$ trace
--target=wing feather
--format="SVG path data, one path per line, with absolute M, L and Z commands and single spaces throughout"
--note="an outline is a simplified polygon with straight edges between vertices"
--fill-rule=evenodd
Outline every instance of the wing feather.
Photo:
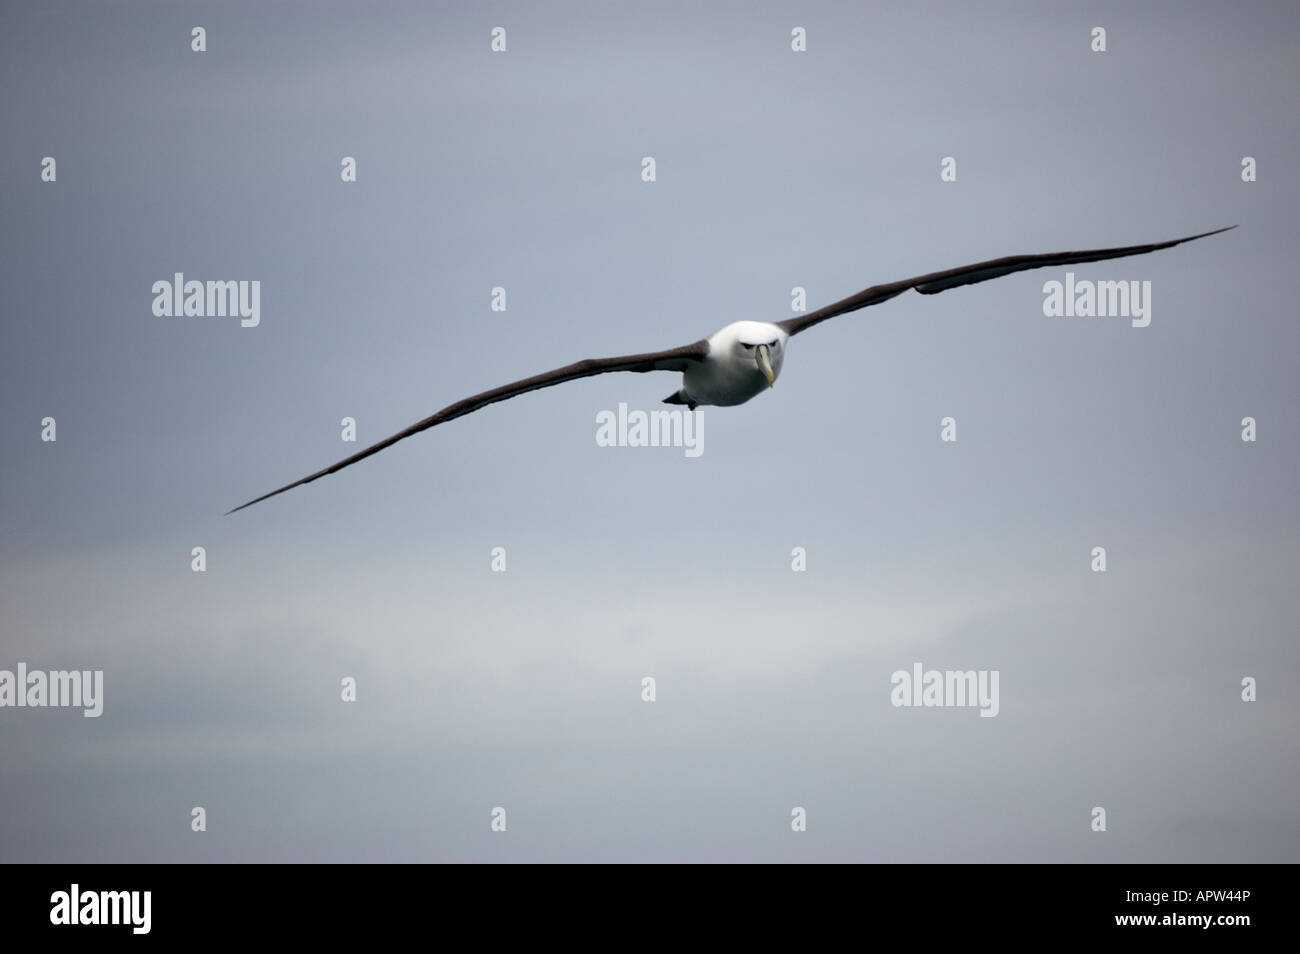
M 703 339 L 690 345 L 663 351 L 616 357 L 583 360 L 563 367 L 491 389 L 456 402 L 405 429 L 326 468 L 275 490 L 228 511 L 228 515 L 299 486 L 329 475 L 360 461 L 406 438 L 443 423 L 471 413 L 490 404 L 506 400 L 536 390 L 578 379 L 613 372 L 684 371 L 689 365 L 708 357 L 709 343 Z
M 1149 253 L 1226 231 L 1237 226 L 1230 226 L 1205 233 L 1163 242 L 1104 249 L 1007 256 L 997 259 L 924 275 L 887 284 L 877 285 L 811 313 L 795 317 L 776 323 L 792 336 L 828 319 L 886 301 L 912 288 L 923 294 L 936 294 L 951 288 L 985 281 L 1015 272 L 1036 268 L 1090 262 Z

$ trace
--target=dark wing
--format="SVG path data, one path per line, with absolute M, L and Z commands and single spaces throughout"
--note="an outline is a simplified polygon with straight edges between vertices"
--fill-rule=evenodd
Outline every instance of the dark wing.
M 280 488 L 233 509 L 227 515 L 299 486 L 336 472 L 370 456 L 408 437 L 440 424 L 473 412 L 487 405 L 509 399 L 525 393 L 576 379 L 617 371 L 646 372 L 659 370 L 684 371 L 688 365 L 705 359 L 709 352 L 708 340 L 701 340 L 690 345 L 658 352 L 598 359 L 589 359 L 492 389 L 457 402 L 395 434 L 329 467 Z
M 1019 271 L 1043 267 L 1089 262 L 1143 254 L 1171 247 L 1237 227 L 1232 226 L 1201 234 L 1163 242 L 1115 248 L 1010 256 L 873 287 L 813 312 L 776 323 L 792 336 L 825 320 L 888 300 L 912 288 L 923 294 L 935 294 L 954 287 L 981 282 Z

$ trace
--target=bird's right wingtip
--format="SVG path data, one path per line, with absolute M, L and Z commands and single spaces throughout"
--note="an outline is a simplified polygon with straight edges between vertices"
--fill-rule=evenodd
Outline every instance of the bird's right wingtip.
M 220 516 L 228 517 L 233 513 L 237 513 L 245 507 L 251 507 L 256 503 L 261 503 L 268 496 L 273 496 L 282 492 L 277 490 L 274 494 L 267 494 L 247 503 L 240 503 L 239 506 L 228 510 Z

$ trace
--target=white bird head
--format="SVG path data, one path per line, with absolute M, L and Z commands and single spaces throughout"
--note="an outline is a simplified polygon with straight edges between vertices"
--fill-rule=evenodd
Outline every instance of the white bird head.
M 722 328 L 710 338 L 711 354 L 739 368 L 753 368 L 764 377 L 767 386 L 772 387 L 779 375 L 784 357 L 785 346 L 789 336 L 785 331 L 775 324 L 751 321 L 739 321 Z

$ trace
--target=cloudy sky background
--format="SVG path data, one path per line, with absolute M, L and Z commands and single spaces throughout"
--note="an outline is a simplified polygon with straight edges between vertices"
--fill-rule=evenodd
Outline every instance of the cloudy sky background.
M 0 668 L 104 669 L 106 711 L 0 709 L 0 861 L 489 860 L 1296 861 L 1300 851 L 1298 384 L 1295 303 L 1300 15 L 1294 5 L 589 4 L 6 4 L 0 14 L 2 317 L 0 324 Z M 1157 255 L 1073 268 L 1079 278 L 1152 281 L 1152 321 L 1044 318 L 1041 285 L 1065 269 L 1032 272 L 932 297 L 910 294 L 794 339 L 778 387 L 740 408 L 704 410 L 704 450 L 597 447 L 594 415 L 621 402 L 648 409 L 679 386 L 674 375 L 608 375 L 533 394 L 423 434 L 349 470 L 227 518 L 225 510 L 351 453 L 338 422 L 351 415 L 367 445 L 466 395 L 576 359 L 686 344 L 733 320 L 787 318 L 793 285 L 816 307 L 872 284 L 1001 255 L 1160 240 L 1239 222 L 1240 229 Z M 890 706 L 890 673 L 913 666 L 1001 671 L 1001 714 Z M 262 323 L 153 317 L 151 285 L 179 270 L 189 278 L 261 280 Z M 507 27 L 508 53 L 489 52 L 489 29 Z M 357 157 L 359 182 L 340 183 L 341 157 Z M 1089 29 L 1107 27 L 1109 52 L 1090 52 Z M 1259 702 L 1239 701 L 1243 676 L 1259 678 Z M 958 182 L 939 182 L 941 157 L 957 157 Z M 358 703 L 339 701 L 341 677 L 358 679 Z M 789 51 L 791 27 L 807 28 L 808 53 Z M 57 158 L 58 183 L 39 181 L 41 157 Z M 493 806 L 508 809 L 508 833 L 488 830 Z M 939 442 L 944 415 L 958 419 L 958 443 Z M 1240 182 L 1244 155 L 1258 158 L 1259 182 Z M 1258 418 L 1258 443 L 1239 440 L 1244 415 Z M 1088 569 L 1095 545 L 1108 548 L 1108 573 Z M 190 572 L 191 547 L 207 548 L 208 572 Z M 807 808 L 808 832 L 790 832 L 791 807 Z M 208 53 L 189 51 L 194 25 L 207 28 Z M 488 309 L 494 285 L 507 287 L 508 312 Z M 1106 807 L 1108 832 L 1089 831 L 1092 807 Z M 208 832 L 189 831 L 194 805 L 207 808 Z M 58 442 L 40 441 L 42 417 L 58 419 Z M 807 548 L 808 572 L 791 572 L 792 547 Z M 645 155 L 657 158 L 658 182 L 639 180 Z M 507 548 L 508 572 L 489 571 L 495 546 Z M 657 679 L 658 702 L 639 699 L 645 675 Z

